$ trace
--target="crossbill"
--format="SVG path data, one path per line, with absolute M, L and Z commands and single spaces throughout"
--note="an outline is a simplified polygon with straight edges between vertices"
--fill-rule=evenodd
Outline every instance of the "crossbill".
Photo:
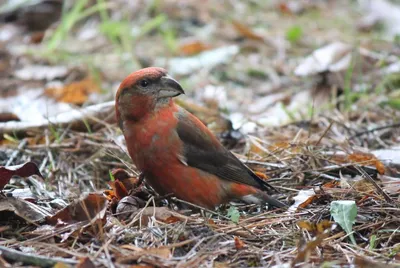
M 248 203 L 262 204 L 266 202 L 275 207 L 282 207 L 286 205 L 275 199 L 271 198 L 268 194 L 273 188 L 255 174 L 228 150 L 221 143 L 199 119 L 174 103 L 173 98 L 185 92 L 179 83 L 168 75 L 165 69 L 156 67 L 150 67 L 133 72 L 122 82 L 117 92 L 115 105 L 117 121 L 124 135 L 129 154 L 133 162 L 149 184 L 161 195 L 172 194 L 178 198 L 212 210 L 218 205 L 236 199 L 240 199 Z

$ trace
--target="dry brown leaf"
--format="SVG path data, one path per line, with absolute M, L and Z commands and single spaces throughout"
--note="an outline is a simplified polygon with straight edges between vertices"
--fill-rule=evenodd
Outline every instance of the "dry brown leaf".
M 208 50 L 212 48 L 212 47 L 200 41 L 196 40 L 197 41 L 192 41 L 184 43 L 185 44 L 180 45 L 179 50 L 183 55 L 190 56 L 195 55 L 206 50 Z
M 257 176 L 263 180 L 267 180 L 271 177 L 268 176 L 264 173 L 257 171 L 253 171 Z
M 55 99 L 60 102 L 73 103 L 71 104 L 81 105 L 87 101 L 89 95 L 92 93 L 100 92 L 100 89 L 98 85 L 92 78 L 88 77 L 80 81 L 70 83 L 61 88 L 48 88 L 44 90 L 46 95 Z
M 317 223 L 316 223 L 308 221 L 298 221 L 297 224 L 300 228 L 308 231 L 311 232 L 319 234 L 324 232 L 325 230 L 330 229 L 335 223 L 331 221 L 327 220 L 323 220 Z
M 245 244 L 239 237 L 235 236 L 234 238 L 235 248 L 238 250 L 242 249 L 245 245 Z
M 233 20 L 232 23 L 235 29 L 238 33 L 244 37 L 252 40 L 264 42 L 264 38 L 261 36 L 255 33 L 247 26 L 235 20 Z
M 37 175 L 43 178 L 38 168 L 35 163 L 31 162 L 28 162 L 21 165 L 10 166 L 6 167 L 0 167 L 0 191 L 3 190 L 4 186 L 8 183 L 12 176 L 28 177 L 33 175 Z
M 317 235 L 313 240 L 312 240 L 308 242 L 304 245 L 298 248 L 298 252 L 296 257 L 293 261 L 292 265 L 295 266 L 295 264 L 304 262 L 307 260 L 311 253 L 313 251 L 319 246 L 320 246 L 324 239 L 328 237 L 329 233 L 330 232 L 328 232 Z
M 106 207 L 107 209 L 107 200 L 104 196 L 97 193 L 89 193 L 84 197 L 79 200 L 72 203 L 63 209 L 58 211 L 55 215 L 47 218 L 47 223 L 52 225 L 56 225 L 60 221 L 70 223 L 96 219 L 100 219 L 104 218 Z
M 298 206 L 301 208 L 305 208 L 313 202 L 316 198 L 315 194 L 314 196 L 312 196 L 308 198 L 302 203 Z
M 119 201 L 120 200 L 125 197 L 128 196 L 128 191 L 122 182 L 118 180 L 114 180 L 116 181 L 111 181 L 107 183 L 112 187 L 113 191 L 111 195 L 116 197 Z
M 358 153 L 353 153 L 347 156 L 347 160 L 353 163 L 356 163 L 363 166 L 370 165 L 371 165 L 375 166 L 379 174 L 381 174 L 381 175 L 385 173 L 385 167 L 382 162 L 377 159 L 374 154 L 369 153 L 365 153 L 357 152 Z
M 34 223 L 43 221 L 47 217 L 51 215 L 48 211 L 41 207 L 31 202 L 29 202 L 20 198 L 12 197 L 5 198 L 0 198 L 0 213 L 7 212 L 11 211 L 12 212 L 26 221 L 30 223 Z M 0 218 L 5 216 L 1 215 L 0 214 Z

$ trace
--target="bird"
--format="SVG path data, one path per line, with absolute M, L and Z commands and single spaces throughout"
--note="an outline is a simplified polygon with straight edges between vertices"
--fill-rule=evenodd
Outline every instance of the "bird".
M 195 116 L 176 104 L 173 98 L 185 93 L 181 85 L 167 73 L 165 69 L 158 67 L 148 67 L 134 72 L 127 76 L 120 85 L 116 93 L 115 104 L 116 120 L 124 136 L 129 154 L 134 164 L 144 177 L 147 183 L 160 195 L 167 195 L 171 194 L 180 199 L 208 209 L 214 209 L 219 205 L 234 200 L 242 200 L 247 203 L 253 203 L 261 205 L 267 203 L 273 207 L 284 208 L 285 204 L 273 198 L 269 194 L 274 188 L 255 174 L 231 152 L 223 146 L 215 135 Z

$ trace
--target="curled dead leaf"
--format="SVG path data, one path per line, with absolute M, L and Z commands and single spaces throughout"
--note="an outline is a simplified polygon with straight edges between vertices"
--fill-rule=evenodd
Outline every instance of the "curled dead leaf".
M 235 236 L 234 239 L 235 248 L 238 250 L 242 249 L 245 245 L 245 244 L 239 237 Z
M 0 191 L 3 190 L 4 186 L 8 183 L 12 176 L 28 177 L 33 175 L 37 175 L 43 178 L 38 168 L 35 163 L 31 162 L 29 162 L 19 165 L 4 167 L 0 167 Z

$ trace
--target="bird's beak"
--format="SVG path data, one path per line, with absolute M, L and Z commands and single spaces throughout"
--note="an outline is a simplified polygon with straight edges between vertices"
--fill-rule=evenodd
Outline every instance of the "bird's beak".
M 173 97 L 183 94 L 185 94 L 184 90 L 178 82 L 169 76 L 167 75 L 162 77 L 161 78 L 161 87 L 158 96 L 158 98 L 162 98 Z

